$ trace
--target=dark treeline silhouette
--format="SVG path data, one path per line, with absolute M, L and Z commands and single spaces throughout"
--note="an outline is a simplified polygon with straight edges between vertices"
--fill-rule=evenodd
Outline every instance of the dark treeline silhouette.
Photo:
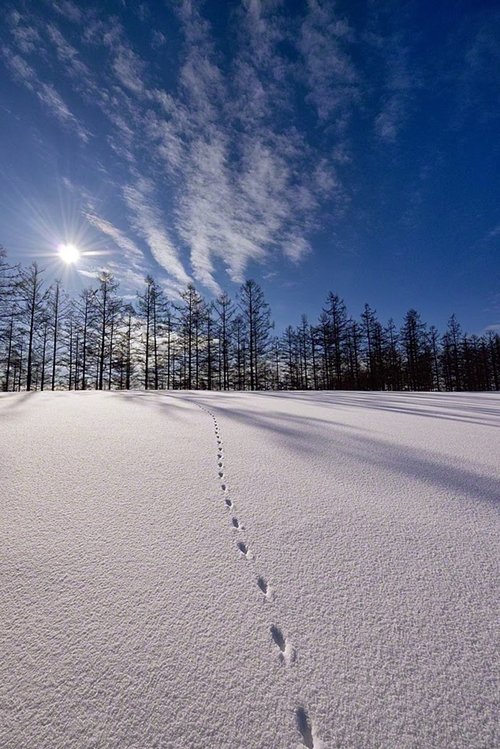
M 288 326 L 282 336 L 275 335 L 270 309 L 258 284 L 250 279 L 243 284 L 235 301 L 225 293 L 209 302 L 190 284 L 177 300 L 168 300 L 159 284 L 149 275 L 134 303 L 119 296 L 119 284 L 109 272 L 100 271 L 93 286 L 82 291 L 77 298 L 69 298 L 58 280 L 49 286 L 36 262 L 27 268 L 9 265 L 5 251 L 0 248 L 0 390 L 7 391 L 58 389 L 80 390 L 101 389 L 317 390 L 350 389 L 354 390 L 477 391 L 499 390 L 500 375 L 500 336 L 493 332 L 481 336 L 465 334 L 453 314 L 443 335 L 423 322 L 417 310 L 408 310 L 400 329 L 391 319 L 384 327 L 368 304 L 357 320 L 351 318 L 342 298 L 330 292 L 316 322 L 311 324 L 303 314 L 297 327 Z

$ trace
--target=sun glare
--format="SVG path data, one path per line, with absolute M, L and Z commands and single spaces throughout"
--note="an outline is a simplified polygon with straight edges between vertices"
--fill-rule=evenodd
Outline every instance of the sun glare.
M 58 249 L 59 255 L 63 262 L 67 264 L 72 264 L 77 262 L 80 256 L 80 253 L 77 247 L 73 244 L 61 244 Z

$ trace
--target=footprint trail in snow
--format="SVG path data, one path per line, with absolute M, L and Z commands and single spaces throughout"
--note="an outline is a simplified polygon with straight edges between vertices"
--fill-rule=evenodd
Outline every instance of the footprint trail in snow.
M 235 506 L 231 498 L 225 472 L 225 459 L 220 429 L 215 415 L 207 408 L 199 404 L 195 404 L 212 418 L 217 445 L 216 460 L 220 485 L 224 498 L 224 507 L 234 512 Z M 279 627 L 272 623 L 270 630 L 272 640 L 278 649 L 279 660 L 286 665 L 290 666 L 295 662 L 296 656 L 295 648 L 288 641 Z M 307 749 L 320 749 L 320 744 L 315 741 L 311 722 L 303 707 L 299 707 L 295 712 L 296 726 L 302 738 L 303 746 Z M 256 583 L 263 596 L 265 601 L 272 601 L 274 596 L 271 588 L 264 576 L 258 576 Z M 255 561 L 255 556 L 244 541 L 238 541 L 236 545 L 240 555 L 248 561 Z M 244 529 L 237 517 L 232 516 L 231 521 L 232 530 L 243 531 Z

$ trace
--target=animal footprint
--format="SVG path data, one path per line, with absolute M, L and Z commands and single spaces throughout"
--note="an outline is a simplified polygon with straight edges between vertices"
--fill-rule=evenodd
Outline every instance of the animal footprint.
M 226 492 L 227 490 L 227 485 L 225 484 L 221 484 L 221 487 L 222 491 Z
M 233 517 L 232 520 L 232 524 L 235 529 L 242 529 L 242 527 L 236 517 Z
M 281 661 L 289 665 L 295 661 L 295 651 L 292 645 L 287 642 L 281 630 L 273 624 L 271 627 L 271 635 L 274 642 L 278 647 L 280 651 L 279 656 Z
M 302 737 L 304 746 L 308 749 L 319 749 L 319 745 L 315 744 L 313 733 L 312 725 L 308 716 L 304 708 L 300 707 L 296 711 L 296 721 L 297 727 Z
M 224 476 L 224 475 L 223 471 L 219 471 L 218 476 L 219 474 L 219 478 L 223 478 Z
M 273 625 L 271 627 L 271 634 L 274 642 L 279 648 L 282 653 L 284 653 L 286 648 L 286 642 L 283 634 L 280 629 Z
M 234 506 L 231 500 L 232 499 L 226 498 L 225 500 L 225 504 L 229 509 L 233 509 Z
M 257 579 L 257 584 L 259 588 L 264 595 L 267 600 L 271 600 L 273 597 L 273 592 L 271 588 L 263 577 L 259 576 Z
M 252 560 L 253 559 L 253 555 L 252 554 L 246 545 L 242 542 L 237 542 L 237 546 L 242 555 L 248 560 Z

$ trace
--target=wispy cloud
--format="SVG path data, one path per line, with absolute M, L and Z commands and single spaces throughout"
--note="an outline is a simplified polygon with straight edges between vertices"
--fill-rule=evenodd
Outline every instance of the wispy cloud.
M 80 58 L 78 51 L 67 41 L 57 27 L 53 24 L 47 24 L 46 31 L 51 42 L 54 48 L 58 59 L 64 66 L 64 70 L 73 78 L 84 82 L 86 86 L 91 85 L 91 74 L 88 66 L 84 64 Z
M 89 210 L 85 210 L 84 215 L 88 222 L 103 234 L 111 238 L 118 247 L 123 250 L 129 260 L 143 262 L 144 258 L 143 254 L 135 242 L 129 238 L 126 234 L 104 218 Z
M 131 223 L 135 229 L 144 239 L 147 243 L 155 260 L 180 284 L 185 285 L 189 283 L 190 279 L 184 268 L 177 251 L 168 234 L 163 217 L 154 201 L 154 185 L 149 181 L 139 176 L 135 184 L 128 185 L 123 188 L 124 199 L 131 213 Z
M 392 94 L 387 96 L 382 105 L 382 108 L 375 118 L 374 126 L 376 134 L 382 139 L 386 141 L 395 141 L 405 113 L 405 105 L 403 97 L 396 94 Z
M 307 14 L 302 24 L 298 46 L 305 62 L 305 76 L 309 91 L 308 98 L 315 108 L 319 118 L 323 121 L 327 120 L 339 130 L 343 130 L 347 126 L 353 105 L 360 97 L 359 77 L 349 52 L 349 47 L 353 37 L 353 32 L 346 20 L 337 16 L 333 3 L 309 0 Z
M 86 143 L 91 137 L 90 131 L 82 125 L 71 111 L 61 95 L 51 83 L 47 83 L 41 80 L 33 67 L 20 55 L 12 52 L 8 47 L 4 46 L 0 52 L 2 58 L 17 80 L 35 95 L 46 108 L 49 114 L 67 128 L 73 131 L 79 139 Z
M 13 11 L 8 18 L 8 22 L 10 26 L 13 39 L 18 50 L 24 54 L 29 54 L 35 52 L 41 40 L 38 30 L 29 24 L 21 23 L 22 17 L 19 12 Z
M 363 38 L 369 58 L 374 62 L 380 83 L 374 90 L 376 112 L 373 123 L 375 134 L 380 141 L 391 143 L 396 141 L 408 117 L 413 97 L 421 85 L 420 72 L 414 61 L 410 62 L 411 47 L 414 41 L 405 30 L 407 26 L 404 19 L 410 12 L 411 5 L 400 4 L 388 1 L 387 5 L 372 3 L 368 17 L 368 28 Z
M 88 142 L 91 136 L 89 130 L 82 126 L 53 85 L 39 82 L 39 88 L 36 92 L 37 96 L 46 106 L 51 114 L 63 124 L 75 132 L 82 141 Z
M 113 69 L 119 81 L 125 88 L 138 95 L 142 94 L 144 90 L 143 76 L 145 65 L 135 53 L 127 46 L 123 44 L 120 44 L 115 47 L 114 54 Z
M 387 70 L 380 111 L 375 118 L 374 126 L 376 134 L 382 139 L 391 142 L 395 141 L 406 118 L 412 91 L 416 85 L 415 78 L 410 75 L 406 58 L 406 50 L 401 43 L 393 39 L 389 45 L 389 51 L 385 40 L 383 46 L 385 53 Z
M 82 22 L 83 14 L 81 8 L 76 4 L 70 0 L 51 0 L 51 7 L 60 15 L 70 21 L 77 23 Z
M 459 73 L 454 84 L 458 83 L 456 91 L 459 114 L 459 121 L 468 116 L 478 120 L 483 124 L 500 120 L 500 51 L 498 41 L 500 33 L 500 9 L 497 4 L 494 9 L 484 14 L 478 13 L 471 23 L 462 26 L 457 32 L 460 38 L 460 55 L 458 59 Z
M 500 236 L 500 224 L 498 224 L 488 231 L 484 239 L 486 240 L 490 240 L 495 239 Z

